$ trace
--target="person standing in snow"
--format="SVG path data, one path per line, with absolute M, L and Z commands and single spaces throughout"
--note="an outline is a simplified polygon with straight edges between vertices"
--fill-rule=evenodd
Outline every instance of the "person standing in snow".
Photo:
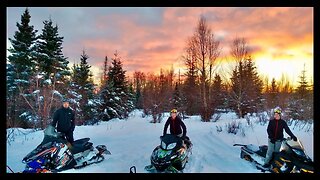
M 75 115 L 71 108 L 69 106 L 69 100 L 64 98 L 62 107 L 57 110 L 54 114 L 52 123 L 50 124 L 54 127 L 56 127 L 58 132 L 62 132 L 68 142 L 72 143 L 74 142 L 73 133 L 73 132 L 75 128 Z
M 189 137 L 186 136 L 187 131 L 186 127 L 184 123 L 178 115 L 177 117 L 177 109 L 172 109 L 170 112 L 171 115 L 167 120 L 164 126 L 163 135 L 167 134 L 167 130 L 169 125 L 170 125 L 170 134 L 173 134 L 178 136 L 182 138 L 188 147 L 190 143 L 189 141 Z
M 282 111 L 281 108 L 277 107 L 273 110 L 274 114 L 274 118 L 270 120 L 267 128 L 268 140 L 268 148 L 265 160 L 263 167 L 266 168 L 270 166 L 270 161 L 274 152 L 279 152 L 282 143 L 283 137 L 283 128 L 287 134 L 295 141 L 297 141 L 297 140 L 296 136 L 292 133 L 287 124 L 284 120 L 281 119 L 281 115 Z

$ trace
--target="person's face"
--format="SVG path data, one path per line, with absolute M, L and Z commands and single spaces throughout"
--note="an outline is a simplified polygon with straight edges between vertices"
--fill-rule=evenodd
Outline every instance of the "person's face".
M 171 115 L 172 118 L 175 119 L 177 114 L 177 113 L 172 112 Z
M 69 102 L 63 102 L 63 106 L 64 108 L 68 108 L 69 106 Z
M 274 113 L 274 118 L 277 120 L 281 119 L 280 118 L 280 114 L 276 113 Z

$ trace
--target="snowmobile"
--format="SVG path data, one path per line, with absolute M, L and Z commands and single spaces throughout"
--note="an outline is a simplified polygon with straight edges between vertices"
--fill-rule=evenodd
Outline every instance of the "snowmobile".
M 192 144 L 190 140 L 188 138 L 184 140 L 182 140 L 182 138 L 175 135 L 169 134 L 167 134 L 163 136 L 160 136 L 160 145 L 157 146 L 153 151 L 150 158 L 151 162 L 151 165 L 146 166 L 145 169 L 146 170 L 150 172 L 159 172 L 157 173 L 164 172 L 175 173 L 182 172 L 185 167 L 185 166 L 188 161 L 190 154 L 192 154 Z
M 103 154 L 111 154 L 105 145 L 99 145 L 94 148 L 93 143 L 89 141 L 91 138 L 85 138 L 79 139 L 71 143 L 67 142 L 64 138 L 63 134 L 59 132 L 56 132 L 53 126 L 49 125 L 44 132 L 44 138 L 42 142 L 33 150 L 23 158 L 22 162 L 26 165 L 22 173 L 42 173 L 61 172 L 61 171 L 73 168 L 81 168 L 90 164 L 102 162 L 105 158 Z
M 257 146 L 252 144 L 245 145 L 241 144 L 235 144 L 232 146 L 241 146 L 241 150 L 240 157 L 250 162 L 254 163 L 257 168 L 263 172 L 268 171 L 272 173 L 314 173 L 314 163 L 311 158 L 307 155 L 303 146 L 300 140 L 294 141 L 289 137 L 283 139 L 281 147 L 279 152 L 274 152 L 272 158 L 270 162 L 270 167 L 265 169 L 262 165 L 266 156 L 268 146 L 266 145 Z

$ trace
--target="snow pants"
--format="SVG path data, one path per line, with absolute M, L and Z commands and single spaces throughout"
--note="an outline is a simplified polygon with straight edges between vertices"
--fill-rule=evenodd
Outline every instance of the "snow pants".
M 273 152 L 279 152 L 281 147 L 282 141 L 280 140 L 278 140 L 273 144 L 269 138 L 268 141 L 268 149 L 266 155 L 265 162 L 263 163 L 268 164 L 269 164 L 271 159 L 273 155 Z

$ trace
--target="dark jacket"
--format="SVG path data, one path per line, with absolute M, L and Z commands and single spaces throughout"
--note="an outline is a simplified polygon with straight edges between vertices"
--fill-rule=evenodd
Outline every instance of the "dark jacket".
M 67 108 L 61 107 L 55 112 L 53 117 L 52 126 L 56 127 L 57 124 L 57 131 L 60 132 L 67 133 L 73 131 L 75 127 L 75 115 L 73 111 L 69 108 Z
M 164 127 L 163 134 L 164 135 L 166 134 L 168 126 L 170 125 L 170 133 L 173 134 L 177 135 L 182 133 L 182 128 L 183 130 L 183 137 L 185 137 L 187 132 L 186 127 L 184 123 L 180 118 L 179 116 L 176 116 L 175 120 L 172 119 L 172 117 L 169 117 L 166 122 Z
M 283 139 L 283 129 L 285 129 L 285 131 L 291 138 L 295 137 L 294 135 L 289 128 L 287 124 L 284 120 L 280 119 L 279 120 L 273 119 L 272 118 L 269 122 L 267 129 L 268 137 L 269 139 L 274 140 L 279 140 Z

